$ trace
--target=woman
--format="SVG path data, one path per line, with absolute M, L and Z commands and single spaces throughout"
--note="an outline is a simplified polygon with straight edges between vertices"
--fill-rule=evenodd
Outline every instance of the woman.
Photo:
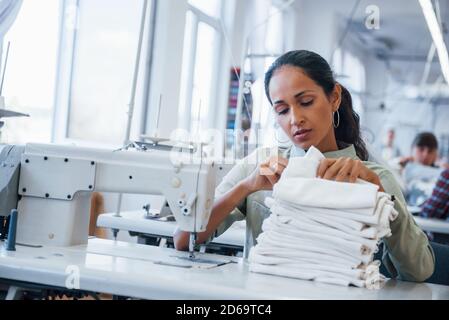
M 317 177 L 339 181 L 355 182 L 359 178 L 378 185 L 380 189 L 396 197 L 395 208 L 399 213 L 398 218 L 391 223 L 392 236 L 384 240 L 383 262 L 391 276 L 410 281 L 423 281 L 432 275 L 434 268 L 434 256 L 426 236 L 415 223 L 412 217 L 407 211 L 404 198 L 391 173 L 379 165 L 367 161 L 368 155 L 365 145 L 360 136 L 359 116 L 353 111 L 351 97 L 348 91 L 335 81 L 329 65 L 320 55 L 309 51 L 299 50 L 286 53 L 275 61 L 265 75 L 265 88 L 266 94 L 275 112 L 277 124 L 282 128 L 294 145 L 279 156 L 262 158 L 254 165 L 254 157 L 260 153 L 250 155 L 232 169 L 216 189 L 216 199 L 206 231 L 198 235 L 198 243 L 206 242 L 224 232 L 234 221 L 246 219 L 247 231 L 245 247 L 246 255 L 251 247 L 256 244 L 255 240 L 260 233 L 263 220 L 270 214 L 269 210 L 264 204 L 264 200 L 280 177 L 288 162 L 288 157 L 302 152 L 313 145 L 321 151 L 326 158 L 321 162 L 317 171 Z M 189 234 L 178 229 L 174 236 L 175 245 L 178 250 L 187 250 Z

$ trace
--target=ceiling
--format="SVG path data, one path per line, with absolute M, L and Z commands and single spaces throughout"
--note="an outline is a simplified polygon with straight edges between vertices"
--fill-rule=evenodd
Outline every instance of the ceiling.
M 417 85 L 421 82 L 428 53 L 432 43 L 432 39 L 418 0 L 340 0 L 336 1 L 314 0 L 317 10 L 334 10 L 337 16 L 342 18 L 342 25 L 349 25 L 347 36 L 357 39 L 364 48 L 386 62 L 389 69 L 394 79 L 403 85 Z M 365 27 L 365 22 L 367 15 L 366 8 L 371 5 L 379 7 L 380 21 L 380 28 L 376 30 L 371 30 Z M 443 28 L 446 32 L 444 36 L 448 45 L 449 0 L 439 0 L 439 4 Z M 442 74 L 437 56 L 435 54 L 427 83 L 434 83 Z M 352 19 L 350 13 L 356 8 Z

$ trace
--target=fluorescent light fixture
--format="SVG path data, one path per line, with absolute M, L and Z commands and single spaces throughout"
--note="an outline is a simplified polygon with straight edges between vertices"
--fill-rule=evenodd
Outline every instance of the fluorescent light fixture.
M 447 84 L 449 84 L 449 58 L 447 48 L 444 42 L 443 34 L 441 30 L 434 10 L 432 5 L 431 0 L 419 0 L 421 7 L 437 51 L 443 76 Z

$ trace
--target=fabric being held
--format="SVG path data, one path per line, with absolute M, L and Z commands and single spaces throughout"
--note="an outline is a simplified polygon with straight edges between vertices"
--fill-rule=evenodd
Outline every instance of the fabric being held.
M 294 202 L 298 205 L 313 207 L 318 206 L 322 208 L 337 209 L 345 209 L 350 212 L 357 208 L 359 214 L 374 214 L 371 210 L 375 205 L 377 200 L 377 196 L 378 186 L 371 184 L 358 184 L 342 182 L 337 182 L 323 179 L 311 178 L 302 178 L 299 177 L 282 180 L 273 186 L 273 194 L 274 198 L 290 202 Z M 319 195 L 327 195 L 324 197 L 319 197 Z
M 373 261 L 374 252 L 377 252 L 380 239 L 391 235 L 390 224 L 398 215 L 388 194 L 378 191 L 379 186 L 359 180 L 355 183 L 338 182 L 315 178 L 320 161 L 325 157 L 312 146 L 304 156 L 291 158 L 278 183 L 273 186 L 273 197 L 265 200 L 272 213 L 262 224 L 263 233 L 257 238 L 257 245 L 251 249 L 249 257 L 251 271 L 347 286 L 351 285 L 373 289 L 379 289 L 386 279 L 379 272 L 379 261 Z
M 339 221 L 350 222 L 361 222 L 363 228 L 363 224 L 367 225 L 378 226 L 380 222 L 381 218 L 380 213 L 381 210 L 375 211 L 373 215 L 369 216 L 346 211 L 343 209 L 339 210 L 337 215 L 335 210 L 331 209 L 325 208 L 308 207 L 300 206 L 287 202 L 280 200 L 276 202 L 286 208 L 296 211 L 302 212 L 302 214 L 307 215 L 313 216 L 317 215 L 332 219 L 342 219 Z M 391 211 L 387 216 L 381 217 L 384 219 L 388 218 L 389 221 L 393 221 L 397 216 L 397 211 Z M 391 200 L 388 204 L 393 207 Z M 379 209 L 381 208 L 379 205 Z
M 319 164 L 324 157 L 316 148 L 311 147 L 303 158 L 299 157 L 291 158 L 278 183 L 273 186 L 273 198 L 296 203 L 300 205 L 313 207 L 315 206 L 334 209 L 356 209 L 361 213 L 371 214 L 369 209 L 376 205 L 378 186 L 370 183 L 360 183 L 356 184 L 352 183 L 338 182 L 322 179 L 317 179 L 316 175 Z M 319 197 L 319 195 L 325 195 L 325 197 Z

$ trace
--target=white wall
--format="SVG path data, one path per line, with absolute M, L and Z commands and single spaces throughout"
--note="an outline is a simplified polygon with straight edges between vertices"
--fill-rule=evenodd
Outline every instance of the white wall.
M 292 9 L 296 14 L 296 19 L 294 19 L 294 25 L 291 33 L 294 40 L 290 45 L 295 49 L 304 49 L 313 51 L 319 54 L 328 61 L 330 61 L 331 54 L 337 43 L 338 29 L 339 31 L 338 21 L 333 11 L 324 9 L 326 8 L 326 1 L 322 0 L 313 1 L 305 0 L 297 0 Z M 321 7 L 324 10 L 316 10 Z

